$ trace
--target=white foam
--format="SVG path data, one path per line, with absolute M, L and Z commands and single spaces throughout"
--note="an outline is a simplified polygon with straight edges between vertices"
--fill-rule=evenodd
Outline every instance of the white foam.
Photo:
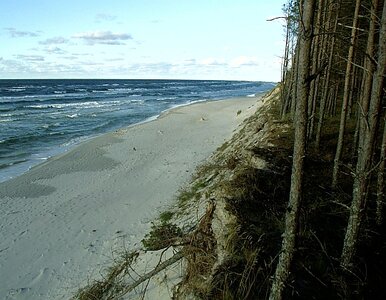
M 66 117 L 71 118 L 76 118 L 80 115 L 76 113 L 75 114 L 67 115 L 66 116 Z

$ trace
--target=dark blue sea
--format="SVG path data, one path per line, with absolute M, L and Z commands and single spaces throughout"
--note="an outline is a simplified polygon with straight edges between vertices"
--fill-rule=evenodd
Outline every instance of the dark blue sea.
M 42 162 L 52 156 L 63 152 L 85 139 L 129 125 L 145 121 L 154 118 L 164 111 L 174 107 L 200 101 L 225 99 L 240 96 L 251 96 L 265 92 L 273 87 L 275 83 L 259 82 L 225 81 L 156 80 L 64 80 L 0 80 L 0 182 L 24 173 L 32 166 Z

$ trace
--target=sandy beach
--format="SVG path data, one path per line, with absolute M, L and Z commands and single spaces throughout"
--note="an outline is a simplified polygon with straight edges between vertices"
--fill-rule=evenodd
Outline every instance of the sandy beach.
M 0 299 L 68 299 L 80 287 L 100 275 L 100 271 L 114 260 L 114 253 L 125 247 L 134 248 L 140 246 L 140 242 L 153 220 L 163 208 L 173 204 L 173 200 L 178 192 L 189 180 L 196 167 L 200 164 L 218 147 L 233 134 L 243 120 L 254 112 L 259 104 L 257 97 L 199 103 L 170 110 L 156 120 L 122 129 L 93 139 L 82 144 L 63 155 L 54 158 L 32 169 L 24 175 L 0 184 Z

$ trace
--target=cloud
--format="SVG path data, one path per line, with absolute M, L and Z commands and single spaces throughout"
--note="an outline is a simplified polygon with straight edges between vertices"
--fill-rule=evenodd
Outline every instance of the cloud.
M 64 50 L 58 47 L 50 46 L 45 49 L 45 53 L 46 52 L 50 54 L 64 54 L 68 53 Z
M 90 61 L 80 61 L 79 64 L 85 66 L 96 66 L 103 65 L 103 63 L 102 62 Z
M 172 63 L 164 62 L 158 62 L 154 63 L 144 63 L 140 64 L 138 63 L 129 65 L 129 70 L 137 72 L 135 73 L 148 74 L 161 74 L 169 72 L 173 65 Z
M 224 61 L 220 59 L 216 59 L 212 57 L 207 58 L 203 59 L 198 62 L 200 65 L 209 66 L 224 66 L 225 64 L 225 62 Z
M 98 13 L 100 14 L 97 14 L 95 18 L 97 23 L 99 23 L 103 21 L 113 21 L 117 19 L 117 16 L 112 15 L 103 13 Z
M 230 64 L 229 65 L 234 68 L 238 68 L 244 66 L 257 66 L 259 65 L 258 60 L 256 57 L 240 56 L 235 58 L 230 62 Z
M 128 34 L 124 33 L 113 33 L 110 31 L 94 31 L 96 32 L 91 32 L 79 33 L 73 36 L 73 38 L 81 39 L 85 41 L 87 44 L 92 45 L 96 44 L 115 45 L 124 45 L 126 44 L 122 41 L 131 40 L 132 36 Z
M 57 36 L 59 37 L 55 37 L 49 38 L 45 40 L 39 42 L 39 44 L 44 45 L 50 45 L 61 44 L 65 44 L 69 42 L 69 40 L 63 37 Z
M 196 59 L 192 58 L 194 59 L 186 59 L 180 64 L 187 66 L 193 66 L 197 64 L 197 63 Z
M 51 78 L 60 77 L 58 78 L 63 78 L 63 76 L 69 76 L 83 74 L 87 71 L 83 67 L 77 64 L 67 63 L 66 64 L 53 62 L 41 61 L 29 62 L 18 60 L 12 59 L 14 60 L 4 60 L 0 61 L 0 74 L 5 77 L 16 78 L 26 78 L 26 76 L 30 78 L 40 78 L 44 77 Z
M 37 55 L 15 55 L 15 56 L 17 59 L 26 61 L 30 62 L 34 62 L 43 61 L 45 60 L 43 56 Z
M 119 61 L 124 61 L 124 58 L 108 58 L 110 59 L 106 59 L 106 61 L 112 62 Z
M 25 37 L 36 37 L 40 35 L 40 32 L 24 31 L 18 30 L 12 27 L 5 27 L 7 28 L 3 28 L 12 38 Z

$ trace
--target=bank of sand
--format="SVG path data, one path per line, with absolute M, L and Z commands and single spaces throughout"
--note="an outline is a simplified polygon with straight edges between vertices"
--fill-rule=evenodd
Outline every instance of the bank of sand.
M 67 299 L 80 287 L 85 285 L 89 279 L 98 278 L 102 268 L 108 266 L 114 258 L 114 250 L 124 247 L 135 248 L 149 229 L 152 221 L 165 206 L 171 205 L 180 188 L 186 184 L 196 167 L 201 163 L 235 131 L 243 120 L 254 112 L 259 104 L 258 98 L 238 98 L 221 101 L 199 103 L 170 110 L 154 121 L 122 129 L 93 139 L 78 146 L 67 153 L 34 168 L 22 176 L 0 184 L 0 299 Z

